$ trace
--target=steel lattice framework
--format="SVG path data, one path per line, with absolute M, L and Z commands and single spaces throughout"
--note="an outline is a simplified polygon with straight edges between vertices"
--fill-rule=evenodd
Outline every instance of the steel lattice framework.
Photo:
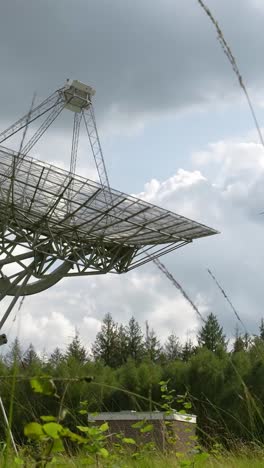
M 75 81 L 67 84 L 0 135 L 0 143 L 38 118 L 50 112 L 31 139 L 24 145 L 19 153 L 0 145 L 0 301 L 9 295 L 11 301 L 0 322 L 0 330 L 19 297 L 38 293 L 52 286 L 64 277 L 127 272 L 162 255 L 185 245 L 197 238 L 213 235 L 216 231 L 186 218 L 110 188 L 97 130 L 91 99 L 94 92 L 90 87 Z M 64 108 L 73 110 L 74 116 L 70 172 L 26 156 L 31 149 Z M 75 175 L 80 125 L 83 119 L 99 176 L 100 183 Z

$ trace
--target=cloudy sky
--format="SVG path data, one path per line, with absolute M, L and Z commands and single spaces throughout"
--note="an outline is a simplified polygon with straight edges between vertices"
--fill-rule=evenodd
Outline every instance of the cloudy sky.
M 209 266 L 232 300 L 249 332 L 256 333 L 264 310 L 263 274 L 264 254 L 263 246 L 264 218 L 258 214 L 264 210 L 264 149 L 260 144 L 244 97 L 228 62 L 217 41 L 215 31 L 196 0 L 136 0 L 132 2 L 117 0 L 37 0 L 9 0 L 0 6 L 0 53 L 1 63 L 0 86 L 0 128 L 4 129 L 28 110 L 34 92 L 39 101 L 64 84 L 67 78 L 78 79 L 97 88 L 94 104 L 111 186 L 128 193 L 137 194 L 149 201 L 218 229 L 222 234 L 199 240 L 161 259 L 188 293 L 204 315 L 211 311 L 217 314 L 228 336 L 233 336 L 236 325 L 234 314 L 206 271 Z M 146 319 L 163 339 L 173 330 L 182 340 L 195 334 L 201 324 L 190 306 L 152 264 L 124 275 L 93 278 L 67 279 L 40 295 L 28 297 L 14 323 L 15 310 L 4 328 L 11 340 L 18 333 L 25 346 L 32 341 L 39 350 L 52 350 L 56 345 L 65 346 L 78 328 L 84 344 L 94 340 L 104 314 L 109 311 L 117 321 L 126 323 L 133 314 L 143 326 Z M 207 0 L 208 5 L 217 18 L 234 53 L 255 107 L 260 124 L 264 126 L 264 69 L 262 57 L 264 37 L 264 5 L 262 0 Z M 32 154 L 42 159 L 69 167 L 71 136 L 69 113 L 58 120 Z M 77 171 L 94 178 L 95 172 L 85 138 L 81 138 Z

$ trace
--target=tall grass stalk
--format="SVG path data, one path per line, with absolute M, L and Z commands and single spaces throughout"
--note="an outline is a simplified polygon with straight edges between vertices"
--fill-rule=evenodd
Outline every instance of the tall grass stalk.
M 203 0 L 197 0 L 200 5 L 212 23 L 216 30 L 217 34 L 217 38 L 234 72 L 237 77 L 240 86 L 246 98 L 253 120 L 259 137 L 260 142 L 264 147 L 264 141 L 260 126 L 250 97 L 241 74 L 238 65 L 230 47 L 226 40 L 224 35 L 217 21 L 208 7 Z

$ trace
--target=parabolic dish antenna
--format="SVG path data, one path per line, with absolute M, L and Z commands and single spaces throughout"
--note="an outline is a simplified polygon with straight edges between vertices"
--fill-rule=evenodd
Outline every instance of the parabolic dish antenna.
M 91 87 L 74 80 L 70 81 L 6 130 L 0 134 L 1 144 L 20 130 L 27 129 L 30 124 L 44 115 L 48 115 L 27 143 L 22 143 L 19 153 L 0 145 L 0 301 L 9 296 L 11 301 L 0 320 L 0 331 L 19 297 L 35 294 L 49 288 L 65 277 L 127 272 L 164 254 L 190 243 L 194 239 L 215 234 L 217 231 L 186 218 L 110 188 L 96 125 L 91 99 L 95 92 Z M 70 170 L 69 172 L 28 156 L 28 153 L 64 108 L 74 112 L 74 118 Z M 80 125 L 83 120 L 99 176 L 99 182 L 92 181 L 75 174 Z

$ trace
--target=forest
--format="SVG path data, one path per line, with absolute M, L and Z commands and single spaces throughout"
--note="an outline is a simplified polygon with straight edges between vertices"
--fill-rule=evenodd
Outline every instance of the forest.
M 76 425 L 76 421 L 84 424 L 88 416 L 80 411 L 83 400 L 87 402 L 87 412 L 130 410 L 161 410 L 162 404 L 160 381 L 168 381 L 168 388 L 174 392 L 175 398 L 171 406 L 177 410 L 182 410 L 179 395 L 189 402 L 188 412 L 197 415 L 198 436 L 204 445 L 211 446 L 217 442 L 228 448 L 240 443 L 264 442 L 264 417 L 264 321 L 261 319 L 258 335 L 251 336 L 247 333 L 240 333 L 238 327 L 233 338 L 228 342 L 216 316 L 211 312 L 198 331 L 195 344 L 189 339 L 183 345 L 175 334 L 169 335 L 162 347 L 157 333 L 147 325 L 144 332 L 133 316 L 126 326 L 116 323 L 110 314 L 105 315 L 101 328 L 94 342 L 87 347 L 83 343 L 78 332 L 64 351 L 58 347 L 49 355 L 38 355 L 32 343 L 25 351 L 17 338 L 2 354 L 0 362 L 1 395 L 5 408 L 9 410 L 12 397 L 12 428 L 16 442 L 22 445 L 26 440 L 23 429 L 28 422 L 38 421 L 40 416 L 57 414 L 60 401 L 53 396 L 33 393 L 30 383 L 33 377 L 48 378 L 56 387 L 56 393 L 64 395 L 64 403 L 67 410 L 66 420 L 68 427 Z M 5 440 L 5 431 L 4 420 L 0 417 L 1 440 Z

